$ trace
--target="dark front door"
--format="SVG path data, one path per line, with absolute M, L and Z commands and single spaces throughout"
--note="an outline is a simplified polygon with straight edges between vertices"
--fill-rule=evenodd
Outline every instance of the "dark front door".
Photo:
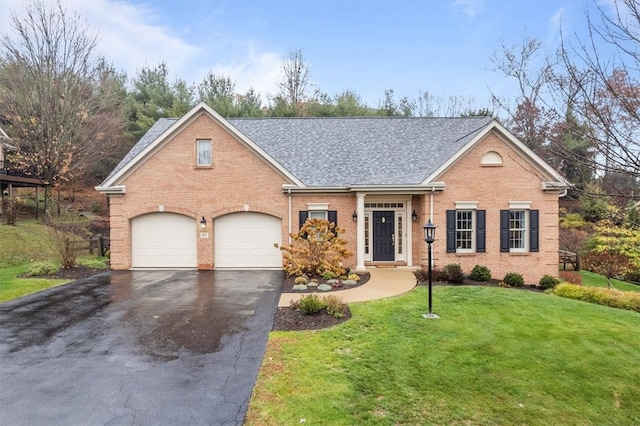
M 395 261 L 394 234 L 394 211 L 373 211 L 373 241 L 374 245 L 373 256 L 373 261 Z

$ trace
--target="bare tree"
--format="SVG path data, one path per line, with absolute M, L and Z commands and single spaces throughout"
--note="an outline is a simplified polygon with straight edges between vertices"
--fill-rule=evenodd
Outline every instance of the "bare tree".
M 120 105 L 117 94 L 121 87 L 114 72 L 104 61 L 93 56 L 97 40 L 97 35 L 81 22 L 78 15 L 69 15 L 60 2 L 50 9 L 44 2 L 38 1 L 28 7 L 24 19 L 13 14 L 12 23 L 15 35 L 4 34 L 0 42 L 0 109 L 13 139 L 20 149 L 18 158 L 25 168 L 43 179 L 47 185 L 45 200 L 50 200 L 51 188 L 58 183 L 83 173 L 90 162 L 100 158 L 114 141 L 113 134 L 121 134 L 122 126 Z
M 304 57 L 301 49 L 290 51 L 288 56 L 283 59 L 282 66 L 282 77 L 278 84 L 280 91 L 280 97 L 287 101 L 291 105 L 296 108 L 305 100 L 307 87 L 311 74 L 311 70 Z
M 571 103 L 572 110 L 578 120 L 586 124 L 589 130 L 587 136 L 595 155 L 590 163 L 610 194 L 631 196 L 626 189 L 616 184 L 621 175 L 636 181 L 640 176 L 640 83 L 638 76 L 640 65 L 640 4 L 634 0 L 620 0 L 603 5 L 594 1 L 598 16 L 587 13 L 588 39 L 571 42 L 563 40 L 559 53 L 565 75 L 565 85 L 558 86 L 565 100 Z M 612 11 L 605 10 L 609 5 L 613 7 Z

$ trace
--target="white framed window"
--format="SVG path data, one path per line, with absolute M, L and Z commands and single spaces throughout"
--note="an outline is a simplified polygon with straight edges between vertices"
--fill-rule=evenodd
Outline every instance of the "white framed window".
M 486 252 L 486 210 L 478 209 L 478 201 L 460 201 L 455 203 L 456 210 L 447 210 L 446 215 L 447 238 L 446 247 L 448 253 L 481 253 Z
M 516 252 L 521 251 L 523 252 L 527 250 L 527 236 L 528 232 L 527 219 L 527 210 L 509 210 L 509 250 Z
M 474 219 L 474 210 L 456 210 L 456 252 L 473 252 L 475 248 L 475 241 L 474 236 L 475 232 Z
M 211 144 L 211 140 L 207 140 L 201 139 L 203 140 L 197 140 L 197 167 L 209 167 L 212 165 Z
M 311 219 L 319 219 L 328 220 L 328 211 L 324 210 L 325 211 L 319 210 L 315 211 L 311 209 L 308 213 L 308 218 Z

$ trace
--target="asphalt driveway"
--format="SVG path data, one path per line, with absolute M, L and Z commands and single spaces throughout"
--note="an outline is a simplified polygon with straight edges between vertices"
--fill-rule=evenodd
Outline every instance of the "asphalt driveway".
M 272 324 L 283 276 L 281 271 L 119 271 L 106 273 L 0 305 L 0 425 L 234 425 L 242 423 Z

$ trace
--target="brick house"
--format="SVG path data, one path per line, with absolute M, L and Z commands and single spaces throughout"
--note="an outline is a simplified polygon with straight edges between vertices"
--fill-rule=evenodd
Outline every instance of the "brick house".
M 111 263 L 113 269 L 148 268 L 281 268 L 282 258 L 278 247 L 289 242 L 289 236 L 310 216 L 336 221 L 355 256 L 344 264 L 359 271 L 370 265 L 426 265 L 427 247 L 423 239 L 423 225 L 430 219 L 437 227 L 433 252 L 435 267 L 458 262 L 467 273 L 477 264 L 490 267 L 493 276 L 500 279 L 506 272 L 520 272 L 528 283 L 536 283 L 543 274 L 558 275 L 558 199 L 565 194 L 568 182 L 496 121 L 488 117 L 446 118 L 408 118 L 390 117 L 225 119 L 202 102 L 180 119 L 160 119 L 140 140 L 100 186 L 95 188 L 110 197 Z

